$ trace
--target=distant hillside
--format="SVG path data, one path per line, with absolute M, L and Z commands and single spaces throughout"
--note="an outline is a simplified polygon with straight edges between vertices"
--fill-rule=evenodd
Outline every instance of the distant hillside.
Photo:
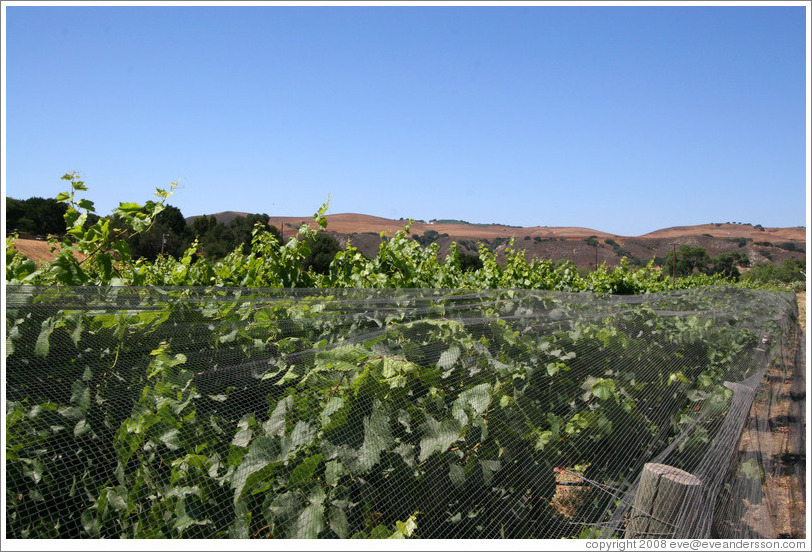
M 704 247 L 711 257 L 727 251 L 736 251 L 746 254 L 752 263 L 767 261 L 779 263 L 788 258 L 804 258 L 806 248 L 806 227 L 768 228 L 748 224 L 722 223 L 670 227 L 634 237 L 620 236 L 594 229 L 581 227 L 518 227 L 496 224 L 474 224 L 454 219 L 432 221 L 415 221 L 410 228 L 410 234 L 419 238 L 426 243 L 437 243 L 443 256 L 447 253 L 452 242 L 457 244 L 462 252 L 476 253 L 481 243 L 501 257 L 510 239 L 514 238 L 514 247 L 524 250 L 528 257 L 555 260 L 570 260 L 578 267 L 593 267 L 605 262 L 609 266 L 617 266 L 624 256 L 634 263 L 645 264 L 653 258 L 662 259 L 682 245 Z M 392 236 L 409 222 L 404 219 L 397 220 L 355 213 L 326 214 L 328 232 L 339 240 L 343 248 L 349 242 L 367 256 L 375 255 L 381 242 L 380 234 Z M 284 236 L 289 237 L 303 224 L 316 228 L 312 217 L 270 216 L 269 223 L 282 230 Z M 242 213 L 229 211 L 213 214 L 218 221 L 226 223 Z
M 636 237 L 620 236 L 585 227 L 515 227 L 497 224 L 473 224 L 457 220 L 447 219 L 427 222 L 417 221 L 410 226 L 410 234 L 425 244 L 436 243 L 444 257 L 453 242 L 462 252 L 476 254 L 482 244 L 502 258 L 511 237 L 516 248 L 524 251 L 527 257 L 554 260 L 569 260 L 579 267 L 587 268 L 604 263 L 616 267 L 624 256 L 634 264 L 644 264 L 653 259 L 661 261 L 682 245 L 703 247 L 712 258 L 728 250 L 746 254 L 752 264 L 762 261 L 780 263 L 787 258 L 805 258 L 806 244 L 806 227 L 765 228 L 748 224 L 720 223 L 665 228 Z M 369 258 L 376 254 L 382 240 L 381 235 L 392 236 L 409 222 L 405 219 L 397 220 L 361 214 L 344 213 L 327 215 L 327 231 L 336 238 L 343 247 L 350 243 Z M 269 223 L 281 230 L 284 238 L 290 238 L 302 224 L 315 225 L 312 217 L 269 216 Z M 53 255 L 42 241 L 19 239 L 17 249 L 40 263 Z M 212 214 L 218 222 L 229 224 L 234 218 L 248 213 L 225 211 Z M 185 219 L 189 223 L 199 217 L 193 216 Z
M 208 216 L 206 217 L 214 216 L 218 223 L 222 223 L 228 225 L 234 218 L 242 216 L 243 217 L 248 215 L 248 213 L 240 212 L 228 211 L 217 213 L 211 215 L 200 215 L 188 217 L 185 218 L 187 224 L 191 224 L 194 220 L 200 216 Z
M 806 228 L 802 226 L 777 228 L 766 228 L 759 225 L 728 223 L 713 223 L 693 226 L 679 226 L 662 229 L 640 236 L 647 238 L 661 237 L 661 238 L 692 235 L 710 235 L 714 237 L 729 238 L 752 238 L 757 241 L 765 240 L 770 241 L 784 240 L 789 241 L 806 241 Z
M 521 239 L 525 236 L 547 238 L 551 237 L 573 239 L 594 236 L 601 238 L 611 238 L 615 235 L 589 228 L 575 227 L 519 227 L 497 224 L 473 224 L 462 221 L 443 221 L 431 222 L 415 221 L 411 226 L 411 233 L 420 235 L 430 230 L 457 238 L 483 238 L 487 239 L 516 237 Z M 344 213 L 338 214 L 326 215 L 328 231 L 345 234 L 372 232 L 376 234 L 385 232 L 391 235 L 404 227 L 408 221 L 404 219 L 397 220 L 360 214 Z M 311 217 L 272 217 L 270 223 L 278 227 L 282 223 L 288 228 L 297 228 L 303 223 L 316 227 Z
M 594 236 L 599 239 L 614 238 L 629 238 L 594 229 L 582 227 L 549 227 L 545 226 L 521 227 L 507 225 L 474 223 L 452 219 L 433 221 L 415 221 L 411 226 L 411 233 L 421 235 L 426 231 L 431 230 L 454 237 L 491 239 L 501 237 L 522 239 L 526 236 L 545 238 L 585 239 Z M 770 241 L 806 241 L 806 227 L 767 228 L 748 224 L 724 223 L 711 223 L 691 226 L 677 226 L 658 230 L 636 237 L 641 238 L 670 238 L 678 236 L 700 236 L 707 235 L 720 238 L 734 238 L 739 237 Z M 376 234 L 383 232 L 394 234 L 409 222 L 405 219 L 398 220 L 355 213 L 327 214 L 328 231 L 343 234 L 372 232 Z M 271 216 L 269 223 L 280 228 L 297 229 L 303 223 L 315 228 L 315 223 L 311 216 L 296 217 L 292 216 Z M 213 214 L 218 222 L 227 224 L 234 218 L 248 213 L 225 211 Z M 186 217 L 187 222 L 191 223 L 198 216 Z

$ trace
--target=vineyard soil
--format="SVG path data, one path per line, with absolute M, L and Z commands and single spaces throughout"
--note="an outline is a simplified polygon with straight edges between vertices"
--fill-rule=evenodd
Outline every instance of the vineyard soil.
M 806 434 L 805 397 L 806 381 L 805 358 L 802 354 L 793 372 L 787 373 L 773 367 L 765 375 L 764 389 L 756 397 L 751 409 L 748 423 L 743 433 L 739 451 L 745 454 L 763 455 L 773 453 L 766 463 L 775 467 L 766 475 L 763 486 L 763 492 L 767 499 L 758 504 L 752 504 L 749 518 L 753 526 L 771 526 L 773 534 L 762 535 L 767 538 L 794 538 L 801 539 L 807 536 L 800 531 L 804 526 L 805 515 L 806 457 L 805 438 Z M 799 311 L 805 304 L 805 293 L 798 295 Z M 801 310 L 802 327 L 805 327 L 805 316 Z M 805 329 L 800 336 L 801 340 L 805 339 Z

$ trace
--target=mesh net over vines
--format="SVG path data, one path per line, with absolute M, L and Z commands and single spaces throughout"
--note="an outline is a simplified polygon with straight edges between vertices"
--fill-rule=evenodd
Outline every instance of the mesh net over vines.
M 715 286 L 628 297 L 539 291 L 381 290 L 304 290 L 204 288 L 7 287 L 6 324 L 6 537 L 320 538 L 379 537 L 461 538 L 666 537 L 804 537 L 804 354 L 794 294 Z

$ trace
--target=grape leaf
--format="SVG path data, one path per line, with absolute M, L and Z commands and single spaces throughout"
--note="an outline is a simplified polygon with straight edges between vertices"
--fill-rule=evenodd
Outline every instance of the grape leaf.
M 418 461 L 423 462 L 435 451 L 442 452 L 446 450 L 461 437 L 461 432 L 462 428 L 457 420 L 448 420 L 440 422 L 427 415 L 427 421 L 421 427 L 423 435 L 420 444 L 420 453 Z
M 381 453 L 394 443 L 389 423 L 390 421 L 388 414 L 385 412 L 381 402 L 376 400 L 373 405 L 373 411 L 369 416 L 364 419 L 364 441 L 359 451 L 358 458 L 359 464 L 362 472 L 366 472 L 379 462 Z

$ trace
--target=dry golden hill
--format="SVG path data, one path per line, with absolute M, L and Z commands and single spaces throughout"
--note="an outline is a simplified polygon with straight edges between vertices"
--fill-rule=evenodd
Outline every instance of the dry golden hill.
M 778 263 L 789 257 L 805 258 L 806 227 L 764 228 L 748 224 L 718 223 L 666 228 L 635 237 L 620 236 L 585 227 L 518 227 L 495 224 L 473 224 L 461 222 L 427 222 L 417 221 L 411 224 L 410 234 L 421 236 L 430 231 L 436 232 L 432 240 L 439 244 L 441 255 L 447 253 L 452 242 L 457 242 L 463 252 L 476 253 L 479 243 L 484 244 L 501 257 L 508 239 L 514 238 L 516 247 L 524 250 L 529 258 L 572 261 L 578 267 L 594 267 L 604 262 L 609 266 L 616 266 L 624 256 L 643 265 L 653 258 L 664 258 L 682 245 L 703 246 L 711 257 L 726 251 L 737 251 L 747 255 L 751 263 L 767 260 Z M 343 247 L 349 241 L 367 256 L 375 256 L 381 241 L 380 233 L 391 236 L 404 228 L 408 221 L 351 213 L 327 214 L 327 230 L 336 237 Z M 21 239 L 16 242 L 17 250 L 39 263 L 52 259 L 54 255 L 46 241 Z M 316 227 L 312 217 L 293 217 L 271 216 L 268 222 L 281 230 L 285 238 L 291 237 L 302 223 Z M 226 211 L 212 215 L 219 221 L 227 224 L 235 217 L 246 213 Z M 197 217 L 189 217 L 188 223 Z
M 793 241 L 806 242 L 806 228 L 803 226 L 778 228 L 754 226 L 749 224 L 720 223 L 689 226 L 678 226 L 662 229 L 640 236 L 646 238 L 669 238 L 691 236 L 709 235 L 720 238 L 751 238 L 757 241 Z
M 411 226 L 411 233 L 421 235 L 429 229 L 456 238 L 490 239 L 515 237 L 520 238 L 529 237 L 579 239 L 595 236 L 599 238 L 612 238 L 612 234 L 588 228 L 576 227 L 518 227 L 494 224 L 447 223 L 415 222 Z M 404 228 L 408 221 L 404 219 L 397 220 L 367 215 L 350 213 L 325 215 L 328 223 L 327 230 L 341 234 L 385 232 L 390 235 Z M 316 227 L 312 217 L 270 217 L 270 223 L 278 227 L 297 228 L 304 223 Z
M 415 221 L 411 226 L 411 233 L 421 235 L 429 229 L 453 238 L 489 239 L 514 237 L 518 239 L 530 238 L 583 239 L 593 236 L 600 239 L 615 238 L 650 238 L 654 239 L 705 236 L 720 238 L 750 238 L 757 241 L 806 241 L 806 230 L 804 226 L 788 227 L 764 227 L 748 224 L 726 223 L 715 223 L 687 226 L 676 226 L 657 230 L 638 236 L 623 236 L 583 227 L 554 227 L 544 226 L 524 227 L 496 224 L 477 224 L 462 222 L 429 222 Z M 391 235 L 400 230 L 409 222 L 405 219 L 394 219 L 355 213 L 339 213 L 324 216 L 328 222 L 327 230 L 339 234 L 385 233 Z M 269 223 L 281 229 L 296 229 L 303 223 L 315 228 L 315 223 L 311 216 L 270 216 Z M 212 215 L 219 221 L 227 225 L 236 216 L 244 216 L 248 213 L 226 211 Z M 186 218 L 190 223 L 197 217 Z

